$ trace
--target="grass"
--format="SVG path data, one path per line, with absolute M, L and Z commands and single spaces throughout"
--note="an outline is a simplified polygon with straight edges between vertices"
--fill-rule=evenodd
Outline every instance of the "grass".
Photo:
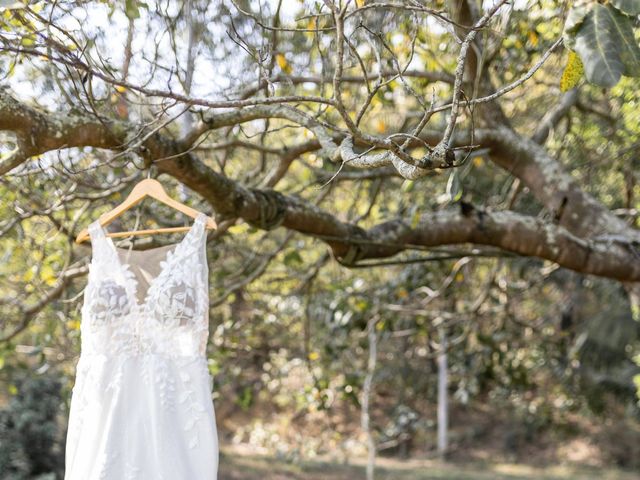
M 429 480 L 433 479 L 454 480 L 534 480 L 627 480 L 638 479 L 638 472 L 625 472 L 613 469 L 599 469 L 559 466 L 540 468 L 519 464 L 481 463 L 456 465 L 433 460 L 410 460 L 404 461 L 389 459 L 378 459 L 375 480 Z M 363 460 L 356 460 L 350 465 L 344 465 L 322 461 L 305 461 L 298 463 L 292 463 L 269 456 L 242 453 L 234 451 L 222 451 L 220 458 L 219 480 L 353 480 L 366 479 Z

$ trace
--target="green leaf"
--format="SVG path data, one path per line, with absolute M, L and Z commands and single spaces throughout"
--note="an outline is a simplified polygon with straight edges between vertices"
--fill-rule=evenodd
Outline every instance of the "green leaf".
M 636 16 L 640 15 L 640 0 L 611 0 L 611 4 L 615 7 L 621 12 L 628 15 L 632 16 Z
M 290 266 L 297 264 L 302 264 L 303 260 L 298 251 L 294 250 L 285 255 L 284 260 L 285 265 Z
M 575 33 L 579 30 L 583 23 L 586 16 L 590 11 L 590 6 L 583 2 L 579 4 L 575 3 L 569 11 L 564 27 L 563 34 L 563 39 L 566 46 L 570 49 L 575 50 Z
M 451 173 L 446 186 L 446 192 L 449 197 L 451 202 L 457 202 L 462 196 L 462 190 L 459 178 L 458 170 L 454 169 Z
M 139 8 L 137 0 L 126 0 L 125 3 L 125 13 L 127 17 L 131 19 L 135 19 L 140 17 Z
M 586 77 L 590 82 L 603 87 L 612 87 L 617 83 L 625 70 L 625 68 L 618 50 L 619 35 L 612 16 L 608 8 L 600 4 L 595 4 L 591 12 L 586 15 L 580 28 L 575 35 L 575 50 L 579 54 L 584 65 Z
M 565 32 L 570 34 L 574 33 L 579 29 L 590 10 L 589 6 L 582 4 L 580 5 L 574 5 L 569 12 L 565 23 L 564 30 Z
M 619 38 L 618 46 L 620 56 L 625 68 L 623 75 L 635 77 L 640 75 L 640 48 L 637 43 L 633 29 L 633 20 L 629 17 L 622 14 L 613 8 L 606 8 L 612 19 L 612 23 L 615 27 Z
M 404 192 L 410 192 L 413 190 L 415 183 L 413 180 L 404 180 L 401 186 L 401 190 Z

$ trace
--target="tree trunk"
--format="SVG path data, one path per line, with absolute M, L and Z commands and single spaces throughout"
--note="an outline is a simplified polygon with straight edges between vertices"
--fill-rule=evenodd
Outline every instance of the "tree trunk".
M 366 476 L 367 480 L 374 480 L 374 476 L 376 448 L 370 425 L 370 403 L 372 391 L 373 377 L 375 372 L 377 351 L 377 337 L 376 328 L 378 316 L 374 315 L 367 323 L 367 332 L 369 347 L 369 354 L 367 366 L 367 372 L 364 383 L 363 390 L 362 410 L 361 421 L 362 428 L 366 435 L 368 455 L 366 471 Z
M 438 356 L 438 408 L 437 412 L 438 434 L 438 441 L 437 446 L 439 455 L 444 458 L 446 456 L 448 445 L 448 439 L 447 435 L 448 429 L 448 394 L 447 396 L 448 382 L 447 343 L 447 336 L 445 328 L 441 327 L 439 330 L 440 342 L 440 350 Z

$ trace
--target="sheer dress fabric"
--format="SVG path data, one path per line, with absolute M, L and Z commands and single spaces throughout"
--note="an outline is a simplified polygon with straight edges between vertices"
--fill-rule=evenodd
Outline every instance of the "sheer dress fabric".
M 206 216 L 201 212 L 180 242 L 165 246 L 142 251 L 117 248 L 97 220 L 89 226 L 92 254 L 81 314 L 81 353 L 76 366 L 76 376 L 71 398 L 65 455 L 65 480 L 217 480 L 218 460 L 218 441 L 212 397 L 213 379 L 207 368 L 206 349 L 209 327 L 208 268 L 206 258 Z

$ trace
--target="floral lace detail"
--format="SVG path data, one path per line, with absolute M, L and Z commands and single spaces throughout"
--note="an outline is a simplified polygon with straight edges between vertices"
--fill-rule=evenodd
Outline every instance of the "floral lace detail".
M 205 215 L 201 213 L 196 218 L 191 228 L 159 264 L 160 273 L 152 279 L 142 304 L 137 301 L 138 282 L 128 263 L 121 261 L 116 248 L 97 221 L 91 224 L 89 228 L 93 250 L 82 313 L 83 353 L 112 353 L 136 355 L 158 353 L 171 356 L 192 355 L 204 355 L 208 336 L 208 269 L 206 264 Z
M 185 404 L 183 410 L 187 416 L 186 422 L 183 427 L 185 431 L 190 435 L 188 446 L 191 448 L 197 447 L 199 443 L 199 434 L 198 429 L 199 423 L 205 412 L 204 406 L 198 401 L 198 397 L 192 387 L 190 388 L 185 388 L 192 384 L 191 376 L 185 372 L 181 372 L 180 375 L 182 381 L 185 387 L 180 395 L 180 403 Z
M 118 359 L 114 375 L 109 380 L 108 384 L 101 390 L 107 392 L 107 391 L 112 392 L 113 396 L 117 396 L 119 394 L 122 387 L 123 373 L 123 363 L 124 359 L 122 357 L 118 358 Z
M 154 317 L 164 325 L 174 325 L 185 326 L 195 314 L 195 301 L 196 293 L 195 289 L 184 281 L 180 280 L 173 280 L 171 286 L 167 288 L 164 285 L 162 289 L 155 289 L 151 294 L 151 298 L 155 300 L 155 306 L 152 311 Z
M 96 298 L 103 300 L 95 302 L 92 306 L 92 310 L 91 323 L 96 326 L 101 326 L 111 321 L 116 317 L 125 316 L 130 312 L 131 306 L 127 297 L 126 289 L 111 279 L 107 279 L 100 283 L 97 289 Z
M 159 363 L 155 364 L 156 371 L 155 372 L 155 376 L 159 392 L 159 396 L 162 407 L 169 411 L 175 411 L 175 395 L 176 389 L 174 377 L 169 374 L 168 363 L 166 359 L 164 359 Z

